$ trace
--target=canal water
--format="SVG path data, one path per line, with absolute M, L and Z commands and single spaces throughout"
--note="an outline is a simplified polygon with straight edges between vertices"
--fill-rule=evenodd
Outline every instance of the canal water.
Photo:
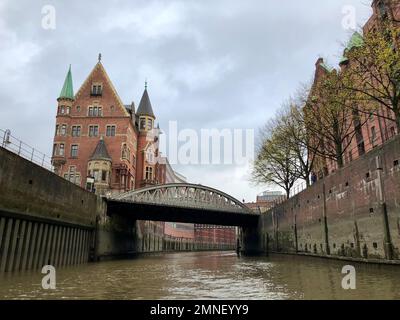
M 63 268 L 56 271 L 56 290 L 44 290 L 41 285 L 42 274 L 38 271 L 19 274 L 0 274 L 0 299 L 400 299 L 400 266 L 383 266 L 359 264 L 314 258 L 279 255 L 253 258 L 243 257 L 238 258 L 233 252 L 193 252 L 186 253 L 154 254 L 127 260 L 110 261 Z M 354 265 L 356 272 L 356 290 L 344 290 L 341 285 L 344 274 L 341 273 L 342 267 L 349 264 Z

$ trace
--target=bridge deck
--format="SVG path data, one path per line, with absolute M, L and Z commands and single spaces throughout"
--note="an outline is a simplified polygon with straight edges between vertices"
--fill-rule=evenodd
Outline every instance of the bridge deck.
M 135 220 L 146 220 L 172 222 L 219 225 L 228 226 L 253 226 L 257 225 L 260 216 L 256 214 L 223 211 L 216 209 L 215 210 L 207 209 L 207 210 L 195 208 L 174 206 L 162 204 L 135 203 L 126 201 L 107 199 L 108 208 L 107 211 L 109 215 L 118 215 Z

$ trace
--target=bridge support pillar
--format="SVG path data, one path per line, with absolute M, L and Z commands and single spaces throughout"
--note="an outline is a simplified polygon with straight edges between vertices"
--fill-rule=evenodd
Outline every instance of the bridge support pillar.
M 258 224 L 254 226 L 250 226 L 242 227 L 242 233 L 241 231 L 242 236 L 241 243 L 242 248 L 241 249 L 242 254 L 247 255 L 258 255 L 262 253 L 262 249 L 261 242 L 260 232 Z

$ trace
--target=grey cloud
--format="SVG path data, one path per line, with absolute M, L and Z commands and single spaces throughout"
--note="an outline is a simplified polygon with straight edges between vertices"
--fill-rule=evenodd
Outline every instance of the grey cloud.
M 61 87 L 69 64 L 71 63 L 75 90 L 80 86 L 96 62 L 98 52 L 102 53 L 105 67 L 124 102 L 139 101 L 145 77 L 149 80 L 150 97 L 160 125 L 165 127 L 170 119 L 177 120 L 183 128 L 258 128 L 275 112 L 282 100 L 294 92 L 299 82 L 309 80 L 314 70 L 314 64 L 319 54 L 329 58 L 330 62 L 335 63 L 340 53 L 340 45 L 350 34 L 341 27 L 343 5 L 354 5 L 357 10 L 357 22 L 363 25 L 370 13 L 369 5 L 360 0 L 327 0 L 277 1 L 269 0 L 237 1 L 233 0 L 207 1 L 111 1 L 101 0 L 97 2 L 8 0 L 1 3 L 0 11 L 0 128 L 12 128 L 13 134 L 44 151 L 50 153 L 54 128 L 56 99 Z M 178 167 L 190 180 L 224 188 L 238 198 L 252 199 L 260 188 L 255 188 L 234 173 L 241 168 L 227 167 L 222 170 L 198 166 Z M 41 26 L 41 7 L 48 4 L 55 6 L 57 17 L 57 30 L 43 30 Z

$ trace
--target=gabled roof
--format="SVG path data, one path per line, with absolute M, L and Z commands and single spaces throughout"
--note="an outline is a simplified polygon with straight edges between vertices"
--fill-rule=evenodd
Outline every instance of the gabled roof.
M 105 160 L 112 161 L 112 159 L 107 150 L 105 142 L 103 138 L 104 137 L 101 137 L 92 155 L 89 160 Z
M 147 90 L 147 87 L 145 87 L 139 106 L 137 110 L 137 115 L 146 115 L 155 118 L 155 117 L 150 100 Z
M 112 92 L 118 103 L 118 107 L 124 112 L 126 116 L 129 116 L 129 112 L 126 109 L 116 90 L 107 73 L 105 69 L 100 61 L 98 61 L 76 94 L 76 98 L 78 98 L 82 93 L 90 84 L 90 80 L 92 76 L 93 72 L 94 74 L 96 70 L 98 70 L 102 73 L 103 73 L 108 85 L 110 86 Z
M 68 72 L 65 79 L 63 87 L 61 91 L 58 99 L 66 98 L 67 99 L 74 99 L 73 86 L 71 70 L 71 66 L 70 64 Z

